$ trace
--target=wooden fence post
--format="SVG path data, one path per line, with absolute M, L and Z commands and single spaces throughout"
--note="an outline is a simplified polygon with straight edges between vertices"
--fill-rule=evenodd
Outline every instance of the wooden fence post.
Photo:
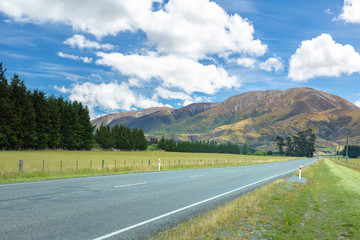
M 104 169 L 104 160 L 102 160 L 102 169 Z
M 24 160 L 19 160 L 19 172 L 23 172 L 23 164 Z

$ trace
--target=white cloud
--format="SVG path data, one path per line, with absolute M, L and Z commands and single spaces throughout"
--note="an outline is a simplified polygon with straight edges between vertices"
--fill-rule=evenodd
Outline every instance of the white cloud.
M 59 88 L 56 84 L 54 87 L 54 89 L 62 93 L 69 93 L 69 89 L 65 88 L 64 86 L 60 87 Z
M 141 81 L 139 79 L 135 78 L 130 78 L 128 82 L 129 86 L 134 87 L 141 87 L 142 85 Z
M 359 100 L 354 103 L 354 104 L 358 106 L 360 109 L 360 100 Z
M 281 58 L 277 57 L 273 57 L 268 59 L 264 62 L 259 63 L 259 68 L 261 69 L 269 72 L 274 71 L 276 72 L 281 71 L 284 69 L 283 62 L 282 64 Z
M 177 92 L 171 91 L 162 87 L 157 87 L 155 90 L 157 96 L 164 99 L 175 99 L 188 100 L 192 99 L 191 97 L 183 92 Z
M 342 20 L 346 22 L 351 23 L 360 24 L 360 0 L 344 0 L 344 4 L 341 15 L 338 18 L 338 20 Z
M 280 57 L 272 57 L 263 62 L 259 62 L 255 59 L 251 58 L 240 58 L 236 60 L 236 63 L 241 66 L 249 68 L 255 68 L 270 72 L 275 71 L 275 72 L 282 71 L 284 68 L 282 61 Z
M 77 47 L 80 49 L 87 48 L 100 50 L 101 49 L 107 50 L 111 50 L 115 47 L 113 45 L 109 44 L 100 44 L 100 43 L 95 41 L 91 41 L 85 38 L 83 35 L 76 34 L 62 43 L 69 45 L 73 48 Z
M 196 59 L 204 58 L 209 55 L 216 54 L 220 56 L 236 53 L 247 54 L 257 56 L 261 56 L 267 51 L 267 46 L 262 44 L 260 40 L 254 39 L 254 29 L 251 23 L 237 14 L 229 15 L 217 4 L 208 0 L 170 0 L 164 9 L 153 13 L 151 20 L 142 28 L 146 33 L 149 40 L 157 46 L 158 51 L 169 54 Z
M 360 56 L 351 45 L 342 45 L 335 42 L 329 34 L 323 34 L 315 38 L 302 42 L 301 45 L 291 57 L 289 65 L 289 72 L 288 77 L 294 81 L 306 81 L 309 79 L 317 77 L 326 76 L 338 77 L 342 74 L 347 74 L 349 75 L 356 72 L 360 72 Z
M 0 3 L 0 10 L 12 18 L 16 21 L 41 23 L 46 22 L 58 22 L 72 26 L 74 30 L 88 32 L 100 38 L 107 35 L 115 35 L 121 31 L 127 31 L 125 30 L 135 31 L 149 19 L 151 15 L 152 2 L 160 2 L 157 0 L 123 0 L 119 1 L 107 0 L 98 1 L 78 0 L 55 0 L 51 1 L 45 0 L 2 0 Z
M 151 81 L 155 79 L 161 82 L 162 86 L 166 88 L 176 88 L 188 94 L 195 92 L 199 92 L 209 94 L 213 94 L 221 89 L 225 88 L 229 89 L 240 86 L 239 80 L 234 76 L 229 76 L 227 72 L 222 68 L 214 65 L 203 65 L 195 61 L 189 59 L 172 56 L 158 56 L 154 53 L 150 53 L 147 55 L 124 55 L 120 53 L 106 53 L 100 52 L 96 54 L 100 58 L 95 62 L 100 65 L 109 66 L 117 70 L 124 75 L 141 79 L 145 81 Z
M 254 68 L 257 61 L 255 60 L 257 59 L 249 58 L 240 58 L 236 60 L 236 62 L 238 65 L 243 66 L 249 68 Z
M 74 60 L 79 61 L 83 61 L 85 63 L 91 63 L 93 59 L 88 57 L 80 57 L 75 55 L 67 54 L 62 52 L 58 52 L 57 55 L 60 57 Z
M 16 21 L 40 23 L 47 22 L 58 22 L 72 26 L 75 31 L 81 31 L 93 34 L 99 39 L 107 35 L 114 35 L 124 31 L 136 31 L 141 30 L 146 34 L 149 41 L 162 53 L 180 56 L 195 59 L 202 59 L 214 54 L 221 56 L 237 53 L 256 56 L 262 56 L 268 48 L 259 40 L 254 38 L 254 29 L 251 23 L 237 14 L 229 15 L 217 4 L 208 0 L 171 0 L 160 10 L 153 12 L 151 7 L 154 2 L 163 2 L 163 0 L 124 0 L 120 1 L 106 0 L 100 1 L 74 0 L 1 0 L 0 5 L 0 10 Z M 93 42 L 78 37 L 67 41 L 70 45 L 86 47 L 98 45 Z
M 163 106 L 163 104 L 158 102 L 156 99 L 151 99 L 141 95 L 135 93 L 131 90 L 127 84 L 123 83 L 119 84 L 114 82 L 106 84 L 105 83 L 97 84 L 86 82 L 86 83 L 73 85 L 67 89 L 65 87 L 59 88 L 54 88 L 62 92 L 70 93 L 69 98 L 72 101 L 79 101 L 89 107 L 90 114 L 93 119 L 96 116 L 94 108 L 99 107 L 103 110 L 109 111 L 120 110 L 130 111 L 136 108 L 143 108 L 156 107 Z

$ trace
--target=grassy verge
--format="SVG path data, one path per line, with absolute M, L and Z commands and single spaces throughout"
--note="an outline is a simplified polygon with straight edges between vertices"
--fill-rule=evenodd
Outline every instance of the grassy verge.
M 314 164 L 303 170 L 303 176 L 307 178 L 307 184 L 289 182 L 284 180 L 278 180 L 239 198 L 225 205 L 214 209 L 203 215 L 195 217 L 173 228 L 150 238 L 155 239 L 256 239 L 360 239 L 360 172 L 339 165 L 329 160 L 321 160 L 319 164 Z
M 253 156 L 229 154 L 193 153 L 179 153 L 158 151 L 138 152 L 122 152 L 100 151 L 0 151 L 0 183 L 7 183 L 29 181 L 90 176 L 156 171 L 158 170 L 158 160 L 161 159 L 161 170 L 172 170 L 221 167 L 284 161 L 291 160 L 297 158 L 289 158 L 273 156 Z M 23 169 L 23 173 L 19 172 L 19 159 L 24 160 Z M 104 160 L 104 169 L 102 166 L 102 160 Z

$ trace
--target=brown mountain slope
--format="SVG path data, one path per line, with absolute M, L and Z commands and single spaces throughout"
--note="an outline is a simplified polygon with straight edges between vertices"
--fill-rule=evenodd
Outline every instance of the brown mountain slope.
M 127 121 L 136 119 L 146 115 L 153 114 L 151 113 L 162 111 L 170 110 L 173 108 L 165 107 L 152 107 L 154 108 L 150 108 L 142 110 L 130 112 L 113 113 L 102 116 L 99 117 L 92 120 L 91 121 L 92 125 L 97 127 L 101 125 L 101 123 L 112 126 L 117 124 L 121 124 L 127 122 Z
M 221 142 L 230 141 L 240 144 L 246 142 L 255 149 L 272 149 L 274 136 L 279 135 L 284 136 L 291 135 L 311 127 L 318 136 L 318 145 L 323 146 L 331 146 L 330 142 L 339 141 L 344 138 L 344 132 L 349 128 L 353 141 L 360 135 L 360 127 L 358 123 L 360 119 L 360 110 L 357 106 L 338 96 L 309 88 L 293 88 L 285 90 L 253 91 L 233 96 L 220 103 L 197 103 L 178 109 L 165 108 L 158 111 L 153 111 L 136 118 L 126 119 L 122 122 L 132 127 L 143 128 L 148 135 L 157 136 L 170 136 L 175 139 L 188 140 L 216 140 Z M 112 123 L 117 121 L 112 119 Z

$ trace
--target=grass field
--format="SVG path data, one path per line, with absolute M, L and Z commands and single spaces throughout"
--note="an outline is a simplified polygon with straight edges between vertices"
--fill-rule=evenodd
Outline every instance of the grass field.
M 193 218 L 173 228 L 158 234 L 150 239 L 200 239 L 204 240 L 217 239 L 360 239 L 360 172 L 337 164 L 326 159 L 303 169 L 302 175 L 307 178 L 307 184 L 287 182 L 283 179 L 278 180 L 239 198 L 229 203 L 209 211 L 203 215 Z
M 354 167 L 360 168 L 360 158 L 348 158 L 348 160 L 346 164 L 346 159 L 345 157 L 341 157 L 333 156 L 331 157 L 330 158 L 330 159 L 344 164 L 347 165 Z
M 161 160 L 161 170 L 170 170 L 194 168 L 220 167 L 227 166 L 255 164 L 290 160 L 295 158 L 272 156 L 253 156 L 229 154 L 189 153 L 180 153 L 157 151 L 132 152 L 98 151 L 0 151 L 0 183 L 36 180 L 59 178 L 87 176 L 123 173 L 151 171 L 157 171 L 159 158 Z M 19 172 L 19 160 L 23 160 L 23 173 Z M 101 166 L 104 159 L 104 168 Z

